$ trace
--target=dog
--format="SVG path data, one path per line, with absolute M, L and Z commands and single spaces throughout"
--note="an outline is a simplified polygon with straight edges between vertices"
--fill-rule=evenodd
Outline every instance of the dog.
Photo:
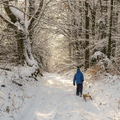
M 89 95 L 89 91 L 88 94 L 83 94 L 83 98 L 86 102 L 86 98 L 88 97 L 92 100 L 93 100 L 90 94 Z

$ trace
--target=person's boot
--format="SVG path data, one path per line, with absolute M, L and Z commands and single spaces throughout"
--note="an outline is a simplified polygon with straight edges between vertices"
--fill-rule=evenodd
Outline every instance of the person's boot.
M 82 97 L 82 94 L 80 92 L 80 97 Z

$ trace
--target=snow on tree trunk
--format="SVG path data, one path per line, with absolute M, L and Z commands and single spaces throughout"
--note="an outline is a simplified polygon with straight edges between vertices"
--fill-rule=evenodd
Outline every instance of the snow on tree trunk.
M 26 36 L 28 37 L 24 40 L 23 41 L 23 53 L 27 64 L 32 67 L 34 65 L 38 65 L 36 60 L 34 58 L 31 51 L 31 46 L 29 36 Z

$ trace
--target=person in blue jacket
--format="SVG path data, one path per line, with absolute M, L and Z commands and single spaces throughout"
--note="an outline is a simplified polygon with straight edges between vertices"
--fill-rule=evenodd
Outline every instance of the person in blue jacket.
M 76 91 L 76 95 L 78 95 L 79 97 L 79 94 L 81 98 L 82 97 L 82 93 L 83 87 L 84 76 L 83 76 L 82 72 L 81 72 L 79 67 L 77 67 L 77 71 L 75 75 L 74 74 L 73 84 L 75 87 L 75 81 L 77 86 Z

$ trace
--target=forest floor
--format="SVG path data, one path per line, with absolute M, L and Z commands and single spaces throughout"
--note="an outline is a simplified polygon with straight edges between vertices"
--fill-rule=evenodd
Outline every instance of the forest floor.
M 98 80 L 92 81 L 90 77 L 91 76 L 86 73 L 84 73 L 85 78 L 84 85 L 83 93 L 90 93 L 93 99 L 94 100 L 90 100 L 88 97 L 86 103 L 83 99 L 83 97 L 80 97 L 75 95 L 76 91 L 76 86 L 73 86 L 73 81 L 72 83 L 74 72 L 72 75 L 62 76 L 58 74 L 54 73 L 44 73 L 44 77 L 38 77 L 38 81 L 35 81 L 32 79 L 28 81 L 28 79 L 20 80 L 19 81 L 22 86 L 19 86 L 11 82 L 12 78 L 14 78 L 14 80 L 18 80 L 11 72 L 7 72 L 7 76 L 4 72 L 1 74 L 0 81 L 0 85 L 6 85 L 0 87 L 0 120 L 120 120 L 120 102 L 119 104 L 120 98 L 120 76 L 111 76 L 110 74 L 106 74 L 106 75 L 99 78 Z M 4 77 L 2 76 L 4 73 Z

